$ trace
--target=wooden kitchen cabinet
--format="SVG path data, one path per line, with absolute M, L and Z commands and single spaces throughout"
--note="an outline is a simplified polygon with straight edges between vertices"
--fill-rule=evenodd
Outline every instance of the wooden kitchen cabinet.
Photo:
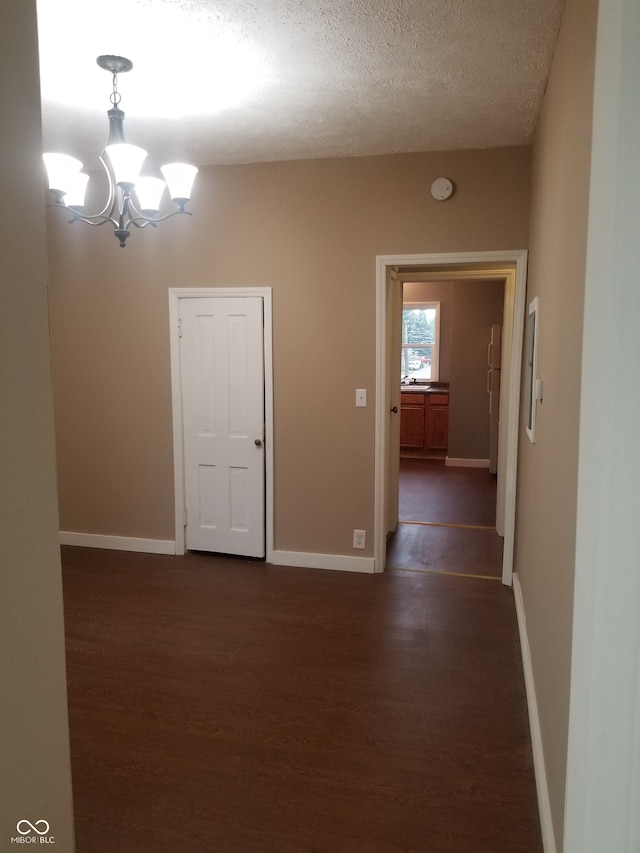
M 427 449 L 434 450 L 446 450 L 448 445 L 448 395 L 433 394 L 427 396 L 426 441 Z
M 413 393 L 401 393 L 401 410 L 400 443 L 401 447 L 408 449 L 427 451 L 439 451 L 446 450 L 448 445 L 448 394 L 411 392 Z
M 401 410 L 400 443 L 402 447 L 417 449 L 422 449 L 424 445 L 426 430 L 425 405 L 426 395 L 414 393 L 402 393 L 401 398 Z

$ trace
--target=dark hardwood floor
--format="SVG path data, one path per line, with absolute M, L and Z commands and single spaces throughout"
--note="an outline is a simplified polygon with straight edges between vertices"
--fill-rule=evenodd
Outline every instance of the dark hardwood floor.
M 450 467 L 442 460 L 400 458 L 399 510 L 400 524 L 387 543 L 387 566 L 409 570 L 474 576 L 499 580 L 502 573 L 503 540 L 496 534 L 496 479 L 486 469 Z
M 496 514 L 496 479 L 484 468 L 446 467 L 444 460 L 401 459 L 400 461 L 400 499 L 399 516 L 402 521 L 450 523 L 495 527 Z
M 541 844 L 522 669 L 512 591 L 480 579 L 390 571 L 375 576 L 279 567 L 206 555 L 175 557 L 64 547 L 63 556 L 72 764 L 78 853 L 428 853 L 541 853 Z

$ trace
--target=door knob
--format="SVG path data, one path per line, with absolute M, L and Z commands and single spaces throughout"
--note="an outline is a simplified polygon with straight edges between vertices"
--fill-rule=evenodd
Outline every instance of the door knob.
M 398 408 L 397 406 L 393 406 L 390 411 L 393 413 L 398 413 Z
M 262 446 L 262 440 L 258 438 L 256 438 L 254 444 L 258 447 Z

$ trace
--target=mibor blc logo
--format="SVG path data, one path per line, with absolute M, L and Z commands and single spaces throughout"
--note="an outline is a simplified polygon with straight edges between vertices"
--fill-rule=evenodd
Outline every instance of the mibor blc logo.
M 11 838 L 11 844 L 55 844 L 55 836 L 49 835 L 50 825 L 46 820 L 42 819 L 32 822 L 25 819 L 20 819 L 16 826 L 17 836 Z

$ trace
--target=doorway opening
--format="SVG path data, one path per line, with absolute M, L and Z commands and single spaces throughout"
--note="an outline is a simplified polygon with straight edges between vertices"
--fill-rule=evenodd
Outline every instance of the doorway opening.
M 502 567 L 502 539 L 496 531 L 497 465 L 502 333 L 506 276 L 482 279 L 435 278 L 435 273 L 414 274 L 401 271 L 396 274 L 402 285 L 402 320 L 398 523 L 395 531 L 389 533 L 386 568 L 479 576 L 500 579 Z
M 496 528 L 504 540 L 501 575 L 503 583 L 511 585 L 513 562 L 521 358 L 524 316 L 527 251 L 521 250 L 508 252 L 495 252 L 425 255 L 382 256 L 377 258 L 377 362 L 375 531 L 374 560 L 375 571 L 383 571 L 386 563 L 388 533 L 396 529 L 399 518 L 399 467 L 401 386 L 399 379 L 400 374 L 402 290 L 403 281 L 433 281 L 460 280 L 475 284 L 490 279 L 504 281 L 503 339 L 503 390 L 500 403 L 500 435 L 498 445 L 498 475 L 496 487 Z

